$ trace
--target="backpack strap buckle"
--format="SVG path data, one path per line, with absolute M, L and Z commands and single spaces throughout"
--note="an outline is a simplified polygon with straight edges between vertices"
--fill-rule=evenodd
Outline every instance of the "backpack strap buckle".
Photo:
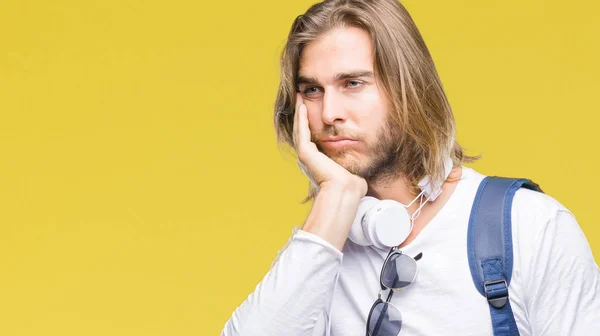
M 508 301 L 509 294 L 508 293 L 508 288 L 506 279 L 498 279 L 500 280 L 485 281 L 484 284 L 485 297 L 486 297 L 489 304 L 496 308 L 501 308 L 505 306 Z

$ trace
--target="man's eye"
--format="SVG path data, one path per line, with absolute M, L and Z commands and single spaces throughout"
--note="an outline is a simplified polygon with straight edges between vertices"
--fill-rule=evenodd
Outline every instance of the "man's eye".
M 315 94 L 319 92 L 319 88 L 317 87 L 308 87 L 303 90 L 303 94 L 308 95 Z
M 350 81 L 346 83 L 349 88 L 355 88 L 360 87 L 363 83 L 359 81 Z

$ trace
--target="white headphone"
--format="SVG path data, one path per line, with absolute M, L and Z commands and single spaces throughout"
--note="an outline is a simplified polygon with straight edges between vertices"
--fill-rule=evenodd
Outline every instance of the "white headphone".
M 412 230 L 414 220 L 419 214 L 422 207 L 427 201 L 436 199 L 442 191 L 441 184 L 435 186 L 428 182 L 430 178 L 426 177 L 417 184 L 422 191 L 410 204 L 406 205 L 400 203 L 394 200 L 385 199 L 381 200 L 371 196 L 366 196 L 361 199 L 356 216 L 352 225 L 348 238 L 355 243 L 362 246 L 368 246 L 372 245 L 384 249 L 399 245 L 406 240 Z M 445 174 L 444 181 L 449 176 L 452 169 L 453 163 L 451 158 L 447 157 L 444 162 Z M 418 199 L 421 199 L 419 209 L 410 217 L 407 208 Z M 425 202 L 422 201 L 422 195 L 426 198 Z

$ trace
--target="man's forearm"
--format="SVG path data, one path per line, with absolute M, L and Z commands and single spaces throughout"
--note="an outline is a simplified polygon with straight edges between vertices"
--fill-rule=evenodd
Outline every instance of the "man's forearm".
M 352 224 L 356 215 L 361 196 L 356 189 L 354 189 L 349 186 L 332 186 L 323 189 L 318 193 L 310 213 L 307 218 L 302 230 L 312 233 L 324 239 L 341 251 L 347 238 Z
M 315 326 L 324 313 L 329 310 L 339 274 L 342 258 L 342 250 L 357 209 L 360 195 L 348 187 L 331 187 L 321 189 L 301 231 L 297 232 L 292 241 L 277 262 L 243 304 L 237 308 L 231 318 L 226 324 L 221 336 L 254 335 L 300 335 L 313 334 Z M 324 329 L 322 333 L 315 331 L 319 334 L 326 334 Z
M 230 336 L 313 335 L 314 329 L 321 315 L 330 309 L 331 302 L 337 281 L 342 258 L 342 253 L 322 239 L 310 233 L 298 231 L 289 245 L 276 263 L 242 305 L 236 309 L 222 331 L 221 336 Z M 317 331 L 317 335 L 325 335 L 325 330 Z

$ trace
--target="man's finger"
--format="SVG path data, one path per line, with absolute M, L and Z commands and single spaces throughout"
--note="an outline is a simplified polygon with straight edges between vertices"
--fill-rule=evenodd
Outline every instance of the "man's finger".
M 297 92 L 296 97 L 296 106 L 294 114 L 294 118 L 293 133 L 294 137 L 293 141 L 297 152 L 298 146 L 305 140 L 302 136 L 302 122 L 299 111 L 303 104 L 303 100 L 301 94 Z
M 307 144 L 310 140 L 310 131 L 307 120 L 307 111 L 306 106 L 303 104 L 299 106 L 299 107 L 296 113 L 298 114 L 298 141 L 303 145 Z
M 298 142 L 298 113 L 299 101 L 301 101 L 300 95 L 298 93 L 296 96 L 296 103 L 294 111 L 293 126 L 293 130 L 292 139 L 294 146 L 297 152 Z

